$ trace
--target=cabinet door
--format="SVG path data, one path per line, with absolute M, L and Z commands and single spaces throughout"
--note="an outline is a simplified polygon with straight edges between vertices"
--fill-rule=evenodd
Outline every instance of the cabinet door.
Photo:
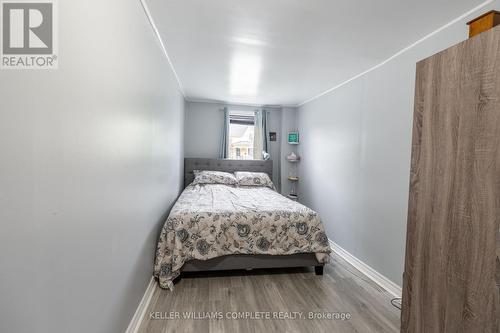
M 403 296 L 402 324 L 401 331 L 418 333 L 429 332 L 500 332 L 500 308 L 498 244 L 500 209 L 500 26 L 417 63 L 416 89 L 413 132 L 410 190 Z

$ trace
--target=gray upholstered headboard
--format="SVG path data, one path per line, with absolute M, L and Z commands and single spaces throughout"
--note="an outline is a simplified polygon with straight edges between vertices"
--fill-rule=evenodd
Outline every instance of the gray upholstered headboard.
M 193 170 L 207 170 L 228 172 L 232 173 L 236 171 L 266 172 L 272 180 L 272 174 L 273 164 L 272 160 L 241 160 L 219 159 L 197 158 L 184 158 L 184 187 L 188 186 L 194 179 L 194 175 Z

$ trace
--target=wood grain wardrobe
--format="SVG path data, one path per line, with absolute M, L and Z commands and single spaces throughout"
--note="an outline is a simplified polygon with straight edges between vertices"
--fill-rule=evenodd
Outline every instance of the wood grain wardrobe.
M 490 30 L 419 62 L 417 66 L 408 220 L 405 267 L 403 289 L 402 332 L 424 333 L 429 332 L 500 332 L 500 238 L 499 231 L 500 209 L 500 26 Z

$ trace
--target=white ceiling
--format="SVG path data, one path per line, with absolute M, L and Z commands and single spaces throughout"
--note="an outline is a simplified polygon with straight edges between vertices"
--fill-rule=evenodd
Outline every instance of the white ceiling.
M 481 0 L 416 0 L 410 1 L 392 0 L 213 0 L 146 0 L 149 9 L 188 99 L 205 99 L 236 103 L 296 105 L 366 70 L 481 3 Z

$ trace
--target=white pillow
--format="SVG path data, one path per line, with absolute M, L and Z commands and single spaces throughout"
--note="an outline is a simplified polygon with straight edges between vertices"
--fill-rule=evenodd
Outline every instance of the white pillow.
M 195 180 L 194 178 L 193 185 L 200 184 L 216 184 L 233 185 L 237 185 L 238 182 L 234 175 L 230 173 L 218 171 L 201 170 L 194 170 Z
M 239 186 L 248 186 L 269 187 L 275 190 L 275 187 L 268 175 L 266 173 L 256 172 L 234 172 Z

